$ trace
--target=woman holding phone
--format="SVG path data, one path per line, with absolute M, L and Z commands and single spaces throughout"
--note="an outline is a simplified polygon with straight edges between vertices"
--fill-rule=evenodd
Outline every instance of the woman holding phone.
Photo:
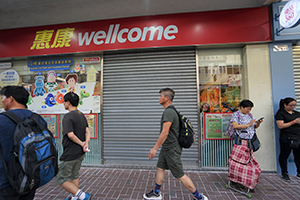
M 239 105 L 240 109 L 238 111 L 234 112 L 230 121 L 231 122 L 233 127 L 236 131 L 235 140 L 236 144 L 238 144 L 238 137 L 240 137 L 240 139 L 248 139 L 246 140 L 252 139 L 255 133 L 255 129 L 258 128 L 263 121 L 263 117 L 258 120 L 256 120 L 250 112 L 254 106 L 253 102 L 249 100 L 246 99 L 241 101 Z
M 294 155 L 294 159 L 297 169 L 297 175 L 296 177 L 300 179 L 300 150 L 299 146 L 300 142 L 300 114 L 298 111 L 294 110 L 296 105 L 296 99 L 288 97 L 280 100 L 280 107 L 275 116 L 277 126 L 280 130 L 280 139 L 279 137 L 280 145 L 280 149 L 279 162 L 281 169 L 282 176 L 281 178 L 285 181 L 289 182 L 290 180 L 288 173 L 287 164 L 287 160 L 292 150 Z

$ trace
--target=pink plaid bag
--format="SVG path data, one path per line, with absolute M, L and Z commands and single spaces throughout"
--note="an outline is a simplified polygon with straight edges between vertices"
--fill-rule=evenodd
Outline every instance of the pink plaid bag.
M 257 161 L 256 161 L 252 150 L 248 148 L 248 141 L 246 140 L 242 140 L 241 145 L 234 145 L 232 151 L 231 155 L 229 157 L 229 162 L 228 179 L 231 181 L 238 183 L 247 187 L 251 189 L 254 189 L 257 184 L 258 184 L 261 171 L 260 167 Z

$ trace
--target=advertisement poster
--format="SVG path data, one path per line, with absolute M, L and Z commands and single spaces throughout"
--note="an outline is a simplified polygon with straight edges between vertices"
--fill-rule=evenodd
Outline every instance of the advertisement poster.
M 57 114 L 43 114 L 41 115 L 47 123 L 47 126 L 49 130 L 53 133 L 54 138 L 58 138 L 59 136 L 59 130 L 58 132 L 59 126 L 59 115 Z
M 40 93 L 35 94 L 35 96 L 29 96 L 30 100 L 27 105 L 28 105 L 28 109 L 29 109 L 40 114 L 54 114 L 52 113 L 60 114 L 64 114 L 68 112 L 64 107 L 63 102 L 63 98 L 70 88 L 64 88 L 49 92 L 51 90 L 46 91 L 41 89 L 44 87 L 41 87 Z M 84 113 L 89 113 L 94 110 L 93 106 L 92 106 L 94 103 L 94 99 L 93 95 L 96 82 L 86 82 L 82 83 L 76 84 L 71 88 L 73 93 L 74 91 L 79 97 L 79 101 L 78 110 L 79 110 Z M 100 102 L 98 102 L 99 104 L 99 108 L 100 106 Z
M 200 98 L 201 106 L 204 104 L 208 104 L 209 107 L 208 112 L 234 112 L 238 107 L 239 103 L 241 100 L 241 90 L 240 86 L 217 85 L 200 85 Z
M 232 114 L 233 113 L 204 113 L 204 125 L 205 139 L 208 140 L 231 140 L 231 138 L 227 136 L 227 128 L 231 118 Z
M 97 139 L 98 137 L 98 118 L 97 114 L 85 114 L 85 116 L 87 120 L 91 135 L 91 137 L 89 138 L 93 139 Z

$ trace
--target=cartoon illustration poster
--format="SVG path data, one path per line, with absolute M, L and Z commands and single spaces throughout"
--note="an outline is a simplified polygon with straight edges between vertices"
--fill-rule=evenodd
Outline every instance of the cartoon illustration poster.
M 53 133 L 54 138 L 58 138 L 59 137 L 58 132 L 59 134 L 58 127 L 59 127 L 58 123 L 59 115 L 57 114 L 43 114 L 41 115 L 47 123 L 47 126 L 49 130 Z
M 28 105 L 28 109 L 29 109 L 40 114 L 63 114 L 68 112 L 65 109 L 63 104 L 64 100 L 63 98 L 66 93 L 71 92 L 75 92 L 79 97 L 79 103 L 78 108 L 81 112 L 86 113 L 96 112 L 94 111 L 100 112 L 100 100 L 96 106 L 93 98 L 96 81 L 90 82 L 77 83 L 78 76 L 74 73 L 67 74 L 66 81 L 66 87 L 62 88 L 58 87 L 55 78 L 55 71 L 49 71 L 46 79 L 47 83 L 44 83 L 44 75 L 38 74 L 35 78 L 35 88 L 32 96 L 29 97 Z

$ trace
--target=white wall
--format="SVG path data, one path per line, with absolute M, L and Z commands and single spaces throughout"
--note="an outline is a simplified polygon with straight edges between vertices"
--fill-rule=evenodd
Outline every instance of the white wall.
M 259 138 L 261 143 L 261 147 L 258 151 L 254 153 L 255 157 L 260 165 L 261 169 L 264 171 L 276 171 L 276 164 L 274 132 L 274 125 L 273 106 L 272 102 L 271 79 L 270 68 L 269 49 L 268 44 L 262 44 L 258 45 L 247 45 L 244 49 L 245 75 L 246 88 L 247 94 L 245 94 L 247 98 L 254 102 L 254 107 L 251 112 L 255 118 L 265 117 L 264 121 L 261 125 L 257 130 L 257 134 Z

